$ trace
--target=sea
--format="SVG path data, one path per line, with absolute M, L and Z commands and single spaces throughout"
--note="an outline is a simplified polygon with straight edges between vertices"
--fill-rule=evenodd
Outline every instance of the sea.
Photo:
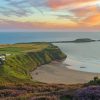
M 80 71 L 96 73 L 100 73 L 100 42 L 90 42 L 86 43 L 55 43 L 53 44 L 59 46 L 59 47 L 67 56 L 66 60 L 62 63 L 65 63 L 67 68 Z M 100 40 L 100 32 L 0 32 L 0 44 L 12 44 L 17 43 L 34 42 L 44 42 L 61 41 L 71 41 L 77 39 L 84 38 L 88 38 L 98 40 Z

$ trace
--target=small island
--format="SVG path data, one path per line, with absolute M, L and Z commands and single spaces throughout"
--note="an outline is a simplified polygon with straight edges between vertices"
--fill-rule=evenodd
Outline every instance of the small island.
M 80 43 L 93 42 L 97 41 L 99 40 L 95 40 L 87 38 L 79 38 L 81 39 L 77 39 L 72 41 L 54 41 L 49 43 Z
M 81 39 L 77 39 L 73 41 L 69 41 L 72 42 L 78 43 L 89 42 L 93 42 L 97 40 L 93 40 L 88 38 L 83 38 Z

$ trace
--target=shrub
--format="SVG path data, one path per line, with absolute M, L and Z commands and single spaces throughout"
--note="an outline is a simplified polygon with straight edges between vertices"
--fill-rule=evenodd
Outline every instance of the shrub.
M 89 81 L 89 82 L 84 85 L 89 85 L 87 86 L 92 85 L 100 85 L 100 79 L 98 77 L 94 77 L 94 79 Z
M 77 91 L 75 96 L 74 99 L 75 100 L 100 100 L 100 86 L 91 86 L 84 88 Z

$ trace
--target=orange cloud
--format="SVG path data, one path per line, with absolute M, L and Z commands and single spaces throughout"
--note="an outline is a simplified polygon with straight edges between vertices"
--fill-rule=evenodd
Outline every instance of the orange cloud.
M 72 10 L 72 12 L 78 17 L 85 17 L 83 16 L 87 17 L 89 15 L 98 13 L 98 11 L 96 6 L 94 6 L 90 7 L 83 8 Z
M 91 27 L 95 27 L 98 26 L 96 27 L 100 26 L 100 13 L 93 15 L 83 20 L 84 25 Z
M 86 4 L 93 2 L 96 2 L 98 0 L 49 0 L 48 4 L 51 8 L 56 9 L 62 8 L 62 7 L 66 6 L 73 5 L 77 7 L 77 5 L 80 5 L 85 3 Z
M 77 24 L 73 22 L 69 21 L 65 22 L 55 22 L 57 21 L 53 22 L 23 22 L 15 21 L 7 20 L 3 20 L 5 21 L 0 21 L 0 28 L 5 29 L 3 28 L 12 29 L 30 29 L 28 30 L 33 29 L 64 29 L 73 28 L 77 27 Z

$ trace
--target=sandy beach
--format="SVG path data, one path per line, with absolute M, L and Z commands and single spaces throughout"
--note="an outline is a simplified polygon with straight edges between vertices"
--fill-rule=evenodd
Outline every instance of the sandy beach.
M 87 82 L 92 79 L 94 79 L 92 78 L 96 76 L 100 77 L 100 74 L 96 73 L 83 72 L 70 69 L 69 70 L 66 66 L 68 65 L 64 65 L 63 62 L 59 62 L 53 61 L 53 62 L 49 64 L 43 65 L 39 67 L 34 71 L 31 73 L 33 80 L 34 80 L 47 83 L 53 83 L 66 84 L 70 84 L 83 83 Z

